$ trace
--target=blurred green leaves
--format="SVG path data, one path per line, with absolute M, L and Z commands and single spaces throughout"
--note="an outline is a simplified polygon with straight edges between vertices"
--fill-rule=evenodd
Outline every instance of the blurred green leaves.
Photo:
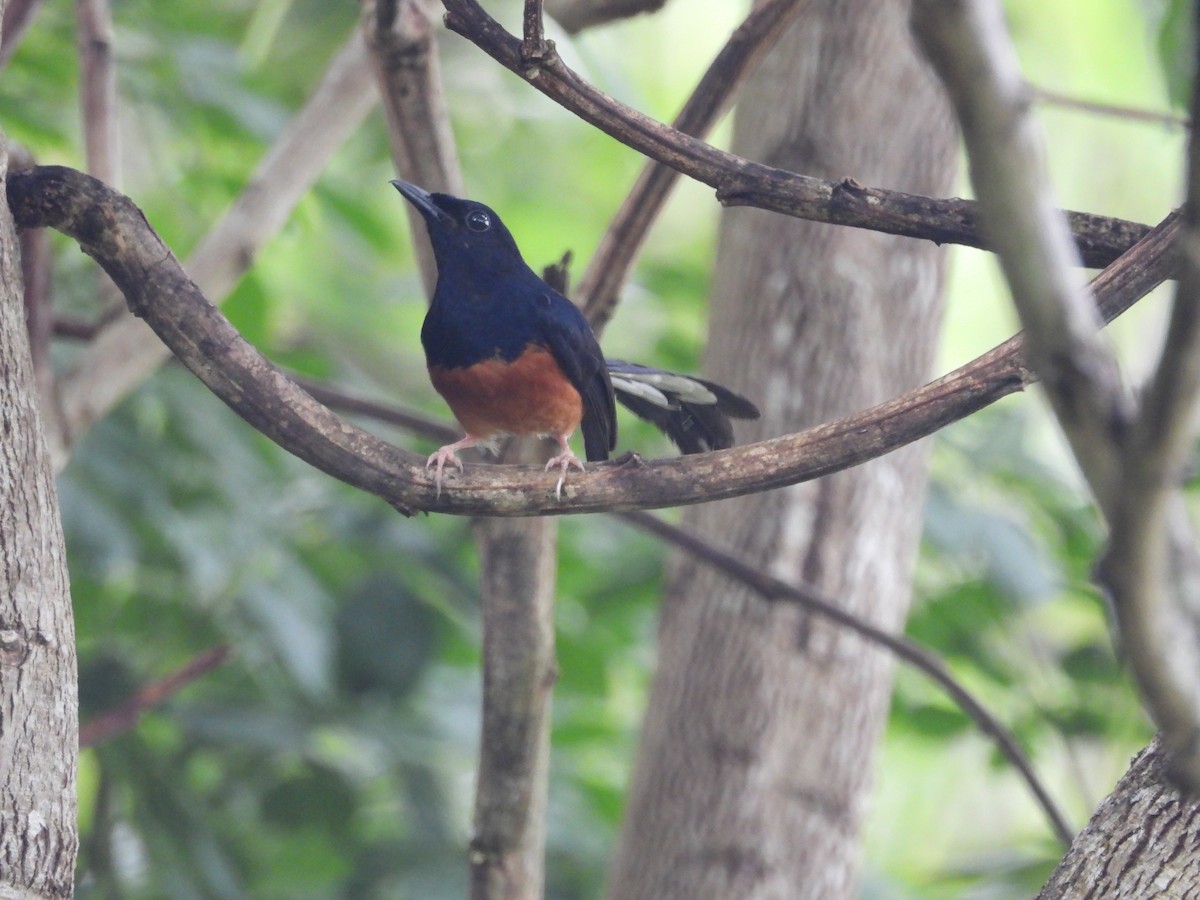
M 84 753 L 81 782 L 82 838 L 79 897 L 463 897 L 479 700 L 476 565 L 468 523 L 446 517 L 403 520 L 382 503 L 329 481 L 258 437 L 186 374 L 168 366 L 83 439 L 60 481 L 80 645 L 81 709 L 85 720 L 118 706 L 143 686 L 218 643 L 232 646 L 232 658 L 117 738 Z M 1108 638 L 1104 608 L 1087 584 L 1101 529 L 1023 397 L 947 430 L 938 440 L 910 635 L 941 652 L 959 677 L 1009 724 L 1080 820 L 1107 788 L 1102 779 L 1149 733 Z M 181 258 L 225 210 L 357 22 L 358 4 L 297 0 L 226 0 L 206 4 L 126 0 L 115 5 L 125 187 Z M 425 305 L 378 115 L 345 145 L 224 307 L 243 334 L 281 365 L 399 405 L 447 415 L 427 383 L 417 337 Z M 653 656 L 663 549 L 613 520 L 593 516 L 562 522 L 547 896 L 597 897 L 621 810 Z M 899 671 L 876 818 L 895 829 L 872 845 L 871 896 L 963 896 L 971 890 L 1029 890 L 1057 853 L 1036 814 L 979 822 L 979 796 L 998 806 L 1016 790 L 969 721 L 920 677 Z M 470 193 L 499 208 L 535 268 L 573 249 L 577 278 L 642 160 L 575 120 L 452 35 L 439 35 L 448 96 Z M 709 192 L 684 184 L 652 241 L 604 341 L 613 355 L 692 370 L 701 356 L 717 207 Z M 555 34 L 561 49 L 603 88 L 669 120 L 735 13 L 735 5 L 709 0 L 574 38 Z M 43 162 L 81 165 L 71 5 L 46 4 L 0 81 L 0 126 Z M 76 247 L 60 240 L 55 302 L 59 311 L 98 316 L 98 276 Z M 1155 7 L 1151 28 L 1176 99 L 1189 71 L 1185 0 L 1166 0 Z M 1026 53 L 1047 59 L 1080 29 L 1053 28 L 1029 37 Z M 660 437 L 623 419 L 621 448 L 670 453 Z M 1016 3 L 1020 37 L 1032 32 L 1046 4 Z M 1054 63 L 1109 57 L 1080 42 Z M 1153 192 L 1122 169 L 1111 177 L 1145 201 Z M 419 449 L 423 441 L 386 429 L 385 438 Z M 56 345 L 56 362 L 68 366 L 79 348 Z M 979 340 L 974 319 L 954 339 Z M 507 0 L 498 11 L 515 18 L 520 4 Z M 963 305 L 980 306 L 974 281 Z M 1092 171 L 1067 156 L 1061 168 Z M 1099 140 L 1083 141 L 1090 163 Z M 1122 54 L 1122 73 L 1140 65 Z
M 1157 23 L 1157 47 L 1170 99 L 1175 106 L 1181 109 L 1187 109 L 1191 94 L 1196 56 L 1194 21 L 1194 4 L 1185 0 L 1154 0 L 1144 4 L 1149 17 Z

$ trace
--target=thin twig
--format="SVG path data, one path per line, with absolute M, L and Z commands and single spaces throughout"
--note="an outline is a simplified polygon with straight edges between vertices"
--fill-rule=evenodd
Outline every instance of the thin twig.
M 442 84 L 439 61 L 426 0 L 363 0 L 362 29 L 368 45 L 387 123 L 393 164 L 398 176 L 433 191 L 462 195 L 462 177 Z M 409 204 L 405 205 L 423 284 L 428 297 L 432 295 L 438 274 L 422 218 Z
M 1083 99 L 1037 86 L 1031 86 L 1031 90 L 1037 101 L 1049 106 L 1053 106 L 1121 119 L 1180 128 L 1190 128 L 1192 119 L 1188 117 L 1168 112 L 1161 112 L 1122 105 L 1096 102 Z
M 226 298 L 253 261 L 258 249 L 281 228 L 291 211 L 348 136 L 353 133 L 372 106 L 375 95 L 361 35 L 356 31 L 337 53 L 303 109 L 299 111 L 262 160 L 239 197 L 202 240 L 187 263 L 187 270 L 206 294 L 219 304 Z M 139 322 L 126 314 L 103 329 L 60 380 L 67 431 L 76 440 L 170 356 L 170 351 Z
M 1017 770 L 1044 811 L 1056 835 L 1063 844 L 1069 846 L 1074 833 L 1013 736 L 951 673 L 942 659 L 924 646 L 881 629 L 846 611 L 813 589 L 789 584 L 771 576 L 694 534 L 671 525 L 644 511 L 628 511 L 617 514 L 625 521 L 685 551 L 700 563 L 711 566 L 749 587 L 767 601 L 793 603 L 820 615 L 884 648 L 937 683 L 995 744 Z
M 880 629 L 853 613 L 846 611 L 811 588 L 792 585 L 767 575 L 696 535 L 641 510 L 616 513 L 618 518 L 687 552 L 701 565 L 710 565 L 752 589 L 768 602 L 792 602 L 827 618 L 891 652 L 899 659 L 925 674 L 945 689 L 948 695 L 983 732 L 995 741 L 999 750 L 1019 772 L 1044 810 L 1057 837 L 1067 846 L 1071 842 L 1072 830 L 1013 736 L 949 670 L 944 661 L 932 651 L 915 642 Z M 327 398 L 328 405 L 344 412 L 361 413 L 391 424 L 398 424 L 426 438 L 442 440 L 459 432 L 416 413 L 386 404 L 366 403 L 333 387 L 317 382 L 305 382 L 306 389 L 315 396 Z
M 130 305 L 189 369 L 243 418 L 286 449 L 325 472 L 381 497 L 403 512 L 425 510 L 470 515 L 529 516 L 685 505 L 762 491 L 809 480 L 864 462 L 932 433 L 1034 380 L 1022 363 L 1020 335 L 945 377 L 871 409 L 795 434 L 717 452 L 684 457 L 644 460 L 631 454 L 571 476 L 557 498 L 552 475 L 530 466 L 475 466 L 442 482 L 440 494 L 422 459 L 376 439 L 329 412 L 245 341 L 185 274 L 134 203 L 86 175 L 61 167 L 41 167 L 11 174 L 7 183 L 9 204 L 20 227 L 54 227 L 75 238 L 106 269 L 125 293 Z M 1178 221 L 1172 215 L 1092 283 L 1105 318 L 1115 316 L 1173 273 L 1170 251 Z
M 0 39 L 0 70 L 6 65 L 21 42 L 36 13 L 45 0 L 9 0 L 3 11 Z
M 438 420 L 415 412 L 403 410 L 391 405 L 363 398 L 333 387 L 326 383 L 293 375 L 297 384 L 316 400 L 329 407 L 343 412 L 365 416 L 400 427 L 442 443 L 449 443 L 461 437 L 461 431 Z
M 536 79 L 527 79 L 535 88 L 594 126 L 637 151 L 715 189 L 719 201 L 726 205 L 750 205 L 804 219 L 839 224 L 945 243 L 989 248 L 977 222 L 978 204 L 962 199 L 936 199 L 865 186 L 850 178 L 831 181 L 781 170 L 722 151 L 653 119 L 599 91 L 552 54 L 544 60 Z M 466 37 L 503 66 L 522 76 L 521 40 L 508 33 L 473 0 L 444 0 L 447 27 Z M 1093 268 L 1107 265 L 1148 233 L 1148 225 L 1079 212 L 1066 213 L 1085 265 Z
M 93 746 L 131 729 L 148 710 L 163 703 L 189 684 L 199 679 L 226 661 L 231 651 L 230 645 L 220 644 L 200 653 L 176 671 L 144 686 L 131 698 L 123 704 L 98 716 L 79 728 L 79 744 L 81 748 Z
M 568 34 L 575 34 L 585 29 L 641 14 L 654 12 L 665 6 L 666 0 L 548 0 L 548 12 Z
M 116 73 L 112 50 L 113 28 L 109 0 L 76 0 L 77 36 L 81 63 L 80 94 L 87 172 L 116 188 L 120 187 L 118 136 Z
M 646 163 L 605 233 L 582 278 L 573 299 L 582 306 L 594 329 L 600 331 L 613 314 L 619 291 L 627 279 L 648 232 L 664 205 L 680 173 L 676 169 L 651 160 Z M 730 37 L 710 65 L 672 124 L 679 132 L 699 137 L 707 133 L 727 108 L 736 90 L 805 4 L 807 0 L 770 0 L 755 7 Z
M 527 77 L 536 77 L 537 70 L 548 49 L 544 32 L 542 0 L 525 0 L 523 11 L 523 30 L 522 55 L 526 66 L 525 71 Z

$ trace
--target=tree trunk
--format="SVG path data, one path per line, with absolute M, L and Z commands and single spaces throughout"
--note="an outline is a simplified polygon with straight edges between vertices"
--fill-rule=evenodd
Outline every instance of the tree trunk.
M 1036 900 L 1073 900 L 1085 898 L 1187 898 L 1200 896 L 1200 853 L 1196 853 L 1200 828 L 1200 800 L 1182 797 L 1168 779 L 1165 756 L 1157 740 L 1135 757 L 1128 771 L 1076 839 Z
M 869 795 L 874 752 L 888 707 L 893 661 L 879 649 L 798 610 L 768 606 L 710 570 L 680 562 L 671 581 L 660 627 L 660 653 L 610 894 L 617 898 L 833 898 L 857 896 L 861 827 Z M 793 431 L 881 402 L 927 379 L 936 343 L 944 258 L 936 247 L 896 237 L 789 219 L 756 210 L 731 208 L 723 216 L 715 276 L 708 373 L 758 399 L 764 414 L 752 439 Z M 948 105 L 909 36 L 904 0 L 862 4 L 817 0 L 805 11 L 746 86 L 737 105 L 734 152 L 799 172 L 944 197 L 953 189 L 956 142 Z M 927 452 L 925 443 L 812 484 L 689 510 L 686 524 L 784 578 L 813 585 L 852 611 L 883 627 L 899 630 L 908 608 L 911 570 L 920 534 Z
M 556 673 L 554 654 L 554 612 L 557 534 L 557 522 L 549 518 L 528 519 L 479 519 L 474 525 L 481 558 L 481 600 L 483 627 L 483 702 L 480 757 L 470 864 L 472 900 L 536 900 L 543 895 L 551 695 Z
M 77 679 L 72 611 L 56 491 L 38 412 L 38 392 L 26 330 L 15 230 L 6 200 L 0 192 L 0 897 L 66 897 L 72 895 L 76 849 Z M 7 180 L 7 148 L 0 134 L 0 183 Z

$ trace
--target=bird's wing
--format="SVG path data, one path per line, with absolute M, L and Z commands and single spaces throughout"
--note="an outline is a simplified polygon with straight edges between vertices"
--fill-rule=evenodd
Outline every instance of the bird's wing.
M 583 403 L 582 428 L 588 461 L 606 459 L 616 443 L 617 430 L 614 393 L 604 358 L 596 338 L 582 313 L 565 297 L 548 289 L 536 300 L 537 318 L 542 339 L 572 384 L 580 393 Z

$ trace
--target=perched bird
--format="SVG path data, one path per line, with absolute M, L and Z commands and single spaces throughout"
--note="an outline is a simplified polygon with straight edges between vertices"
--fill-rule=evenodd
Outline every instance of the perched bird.
M 614 398 L 661 429 L 687 454 L 732 446 L 731 418 L 758 418 L 759 412 L 746 398 L 710 381 L 606 358 L 580 309 L 548 285 L 524 261 L 514 239 L 495 212 L 483 204 L 429 191 L 397 179 L 390 183 L 424 216 L 437 263 L 438 281 L 421 333 L 430 379 L 465 430 L 465 437 L 434 452 L 426 465 L 435 468 L 439 493 L 445 465 L 462 466 L 456 451 L 512 435 L 552 436 L 561 450 L 545 467 L 558 470 L 557 497 L 570 467 L 585 468 L 569 447 L 569 437 L 581 426 L 588 461 L 606 460 L 617 438 Z

